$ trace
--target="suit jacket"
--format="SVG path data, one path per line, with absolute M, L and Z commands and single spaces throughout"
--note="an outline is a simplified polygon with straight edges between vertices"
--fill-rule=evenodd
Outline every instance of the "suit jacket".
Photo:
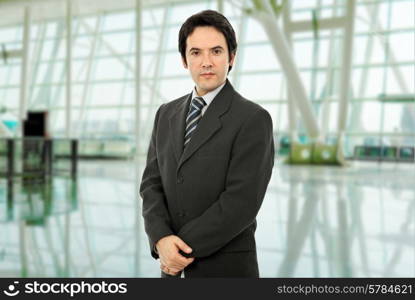
M 191 94 L 161 105 L 156 114 L 145 168 L 140 188 L 140 194 L 143 200 L 142 212 L 153 258 L 159 258 L 153 247 L 160 238 L 173 234 L 184 240 L 193 250 L 190 256 L 201 258 L 208 257 L 218 252 L 256 251 L 254 234 L 256 227 L 256 218 L 269 182 L 274 162 L 274 150 L 272 120 L 268 112 L 257 104 L 246 99 L 236 92 L 228 80 L 224 86 L 210 104 L 183 152 L 185 121 L 189 108 Z

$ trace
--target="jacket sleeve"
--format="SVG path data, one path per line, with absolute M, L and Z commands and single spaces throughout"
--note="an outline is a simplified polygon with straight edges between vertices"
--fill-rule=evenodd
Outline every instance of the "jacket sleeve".
M 158 167 L 156 138 L 157 134 L 159 114 L 161 107 L 157 111 L 155 118 L 151 139 L 148 150 L 146 165 L 143 174 L 140 187 L 140 194 L 143 201 L 142 210 L 144 221 L 145 230 L 148 236 L 150 244 L 151 254 L 156 260 L 159 256 L 155 250 L 155 243 L 160 239 L 166 236 L 173 234 L 170 224 L 170 216 L 167 209 L 165 195 L 162 184 L 160 172 Z
M 216 202 L 207 209 L 203 214 L 184 225 L 177 235 L 185 241 L 194 250 L 189 256 L 198 257 L 208 256 L 219 250 L 254 222 L 264 197 L 271 175 L 274 162 L 274 150 L 272 120 L 268 112 L 261 108 L 248 118 L 242 126 L 235 140 L 232 150 L 232 154 L 226 178 L 226 186 Z

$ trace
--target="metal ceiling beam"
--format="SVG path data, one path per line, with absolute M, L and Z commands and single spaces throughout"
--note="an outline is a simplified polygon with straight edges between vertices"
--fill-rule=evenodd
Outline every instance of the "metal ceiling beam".
M 319 30 L 336 29 L 340 27 L 344 27 L 345 26 L 347 21 L 345 16 L 340 17 L 327 18 L 319 19 L 318 22 L 318 26 Z M 312 27 L 313 29 L 313 21 L 311 20 L 306 20 L 304 21 L 298 21 L 290 22 L 288 25 L 287 29 L 292 32 L 309 32 Z

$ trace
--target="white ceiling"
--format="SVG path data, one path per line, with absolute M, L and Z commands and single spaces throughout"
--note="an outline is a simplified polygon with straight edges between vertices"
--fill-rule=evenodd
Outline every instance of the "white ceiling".
M 66 0 L 0 0 L 0 27 L 14 25 L 23 23 L 24 8 L 27 6 L 30 7 L 30 13 L 32 21 L 44 20 L 54 18 L 64 17 L 66 9 Z M 136 5 L 136 0 L 71 0 L 72 4 L 72 11 L 73 15 L 80 15 L 100 13 L 120 10 L 133 9 Z M 186 0 L 141 0 L 141 4 L 143 7 L 154 6 L 162 4 L 173 3 L 186 2 Z

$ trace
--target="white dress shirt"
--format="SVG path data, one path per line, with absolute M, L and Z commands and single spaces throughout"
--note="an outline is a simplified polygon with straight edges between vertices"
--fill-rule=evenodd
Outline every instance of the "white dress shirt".
M 201 96 L 206 103 L 201 112 L 202 117 L 210 104 L 216 96 L 224 86 L 226 83 L 226 79 L 225 82 L 221 85 L 219 86 L 215 89 L 209 92 L 203 96 Z M 196 90 L 196 88 L 195 86 L 192 92 L 192 98 L 191 97 L 192 101 L 194 97 L 199 97 Z M 191 106 L 191 101 L 190 104 Z M 190 107 L 189 110 L 190 112 Z

